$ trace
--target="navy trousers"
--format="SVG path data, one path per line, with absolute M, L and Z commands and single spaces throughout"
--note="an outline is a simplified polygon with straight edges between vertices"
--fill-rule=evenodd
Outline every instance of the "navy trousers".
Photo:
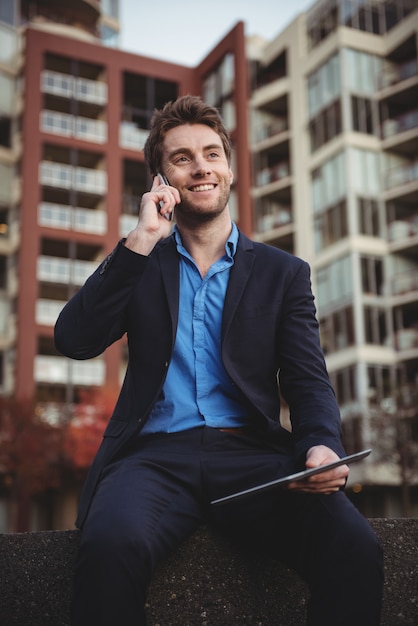
M 342 492 L 326 496 L 289 492 L 284 489 L 270 490 L 218 506 L 209 505 L 211 500 L 273 479 L 295 469 L 288 453 L 273 442 L 262 436 L 234 434 L 206 427 L 178 433 L 140 436 L 129 450 L 107 467 L 103 474 L 82 532 L 75 574 L 71 626 L 140 626 L 146 624 L 144 605 L 149 584 L 156 566 L 201 524 L 211 524 L 257 550 L 265 550 L 297 571 L 309 585 L 311 597 L 308 609 L 308 626 L 379 626 L 383 583 L 383 560 L 380 545 L 370 525 Z

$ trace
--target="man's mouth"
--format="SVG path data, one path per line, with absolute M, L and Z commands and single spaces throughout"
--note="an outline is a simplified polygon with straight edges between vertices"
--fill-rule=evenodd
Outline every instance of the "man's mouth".
M 213 190 L 216 186 L 217 185 L 211 184 L 202 184 L 200 185 L 195 186 L 188 188 L 193 192 L 201 192 Z

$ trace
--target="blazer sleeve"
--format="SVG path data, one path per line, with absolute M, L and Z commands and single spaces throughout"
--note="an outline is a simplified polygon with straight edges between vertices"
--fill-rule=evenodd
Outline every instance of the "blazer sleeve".
M 122 240 L 88 279 L 82 288 L 70 299 L 61 312 L 56 322 L 54 332 L 55 343 L 58 350 L 66 356 L 75 359 L 87 359 L 92 358 L 104 352 L 106 348 L 121 337 L 126 331 L 126 308 L 134 288 L 149 262 L 149 258 L 135 253 L 125 247 Z
M 321 444 L 330 447 L 340 456 L 345 454 L 341 439 L 341 420 L 339 408 L 329 378 L 322 349 L 320 344 L 319 329 L 311 286 L 309 265 L 302 261 L 284 291 L 278 336 L 279 372 L 280 392 L 289 405 L 296 456 L 303 458 L 310 447 Z

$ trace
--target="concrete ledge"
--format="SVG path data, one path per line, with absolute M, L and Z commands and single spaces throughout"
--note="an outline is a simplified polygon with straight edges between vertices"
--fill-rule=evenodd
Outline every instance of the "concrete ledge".
M 226 542 L 203 528 L 189 539 L 156 574 L 149 593 L 148 616 L 150 626 L 276 626 L 302 626 L 304 622 L 304 610 L 307 592 L 304 584 L 297 576 L 279 564 L 265 558 L 250 558 L 239 553 Z M 71 593 L 72 564 L 78 545 L 78 531 L 50 531 L 22 534 L 0 535 L 0 624 L 6 626 L 67 626 Z M 384 546 L 386 577 L 382 626 L 418 625 L 418 519 L 372 519 L 371 523 Z

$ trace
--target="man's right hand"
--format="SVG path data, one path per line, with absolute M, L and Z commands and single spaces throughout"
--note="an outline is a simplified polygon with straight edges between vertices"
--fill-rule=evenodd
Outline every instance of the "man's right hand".
M 170 234 L 172 227 L 171 222 L 166 217 L 173 213 L 175 205 L 180 203 L 180 195 L 176 188 L 162 184 L 158 176 L 154 177 L 152 189 L 142 196 L 139 211 L 137 227 L 128 234 L 125 242 L 125 246 L 135 252 L 146 256 L 150 253 L 158 242 Z

